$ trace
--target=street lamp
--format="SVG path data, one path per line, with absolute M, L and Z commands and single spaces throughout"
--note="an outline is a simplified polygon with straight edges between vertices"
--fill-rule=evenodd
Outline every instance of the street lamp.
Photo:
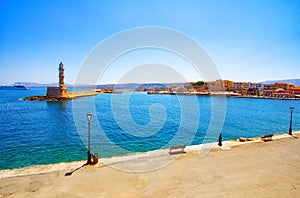
M 287 134 L 292 135 L 292 113 L 294 109 L 294 107 L 290 107 L 290 120 L 289 133 Z
M 88 158 L 87 163 L 88 165 L 92 164 L 91 159 L 90 144 L 90 122 L 92 117 L 92 113 L 88 113 L 87 115 L 88 123 L 88 151 L 87 155 L 88 153 Z

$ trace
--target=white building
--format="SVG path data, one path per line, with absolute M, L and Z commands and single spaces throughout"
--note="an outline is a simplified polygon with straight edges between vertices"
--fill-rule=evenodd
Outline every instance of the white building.
M 264 87 L 262 83 L 255 83 L 249 82 L 248 85 L 249 89 L 256 90 L 260 90 L 258 91 L 263 90 L 263 86 Z
M 234 82 L 234 87 L 235 89 L 244 90 L 250 90 L 248 89 L 255 90 L 263 90 L 263 84 L 261 83 L 244 82 L 243 82 Z

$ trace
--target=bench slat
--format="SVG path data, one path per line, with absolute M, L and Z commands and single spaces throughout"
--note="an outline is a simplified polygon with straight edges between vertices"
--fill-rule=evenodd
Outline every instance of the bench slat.
M 271 141 L 273 136 L 273 134 L 267 134 L 269 135 L 261 136 L 261 139 L 264 141 Z
M 169 149 L 169 154 L 173 154 L 172 153 L 173 150 L 179 150 L 179 151 L 176 152 L 176 153 L 181 153 L 185 153 L 184 148 L 185 150 L 186 145 L 183 145 L 179 146 L 170 146 Z M 175 152 L 174 151 L 173 153 L 175 153 Z M 179 149 L 182 149 L 180 150 Z
M 179 149 L 182 148 L 180 149 L 187 147 L 184 145 L 182 146 L 171 146 L 170 149 Z

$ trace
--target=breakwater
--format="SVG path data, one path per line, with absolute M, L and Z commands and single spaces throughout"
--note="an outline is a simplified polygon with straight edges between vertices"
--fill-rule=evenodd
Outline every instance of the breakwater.
M 84 92 L 68 92 L 68 95 L 63 97 L 44 96 L 29 96 L 23 99 L 23 100 L 32 101 L 61 101 L 70 100 L 82 97 L 94 96 L 103 92 L 98 91 L 86 91 Z

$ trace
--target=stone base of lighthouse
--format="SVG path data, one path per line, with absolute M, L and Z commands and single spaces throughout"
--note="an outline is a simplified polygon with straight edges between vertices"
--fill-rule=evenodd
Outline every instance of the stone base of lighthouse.
M 67 97 L 69 96 L 68 92 L 68 88 L 66 87 L 47 87 L 47 97 Z

